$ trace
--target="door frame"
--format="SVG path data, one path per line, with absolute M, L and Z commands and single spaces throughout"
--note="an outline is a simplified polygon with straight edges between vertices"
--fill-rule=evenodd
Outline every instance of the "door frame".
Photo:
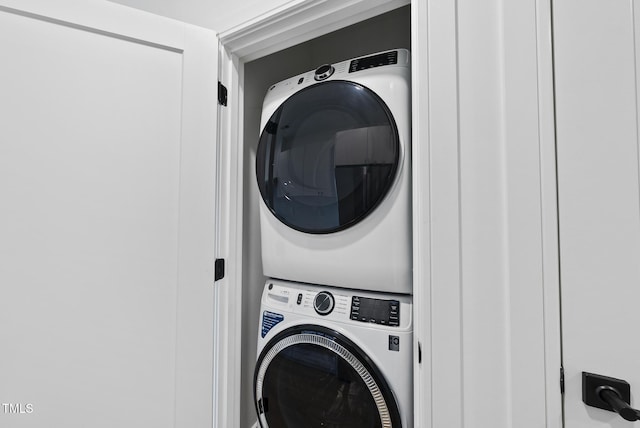
M 286 4 L 239 26 L 219 34 L 219 79 L 228 88 L 229 106 L 219 113 L 218 126 L 219 150 L 218 183 L 222 184 L 218 190 L 220 211 L 218 221 L 218 254 L 228 260 L 226 275 L 216 288 L 215 359 L 215 373 L 214 396 L 217 409 L 214 415 L 214 427 L 240 426 L 242 365 L 238 356 L 242 354 L 242 293 L 243 251 L 242 247 L 243 179 L 243 97 L 244 64 L 253 60 L 408 4 L 408 0 L 385 0 L 313 1 L 297 0 Z
M 546 408 L 547 428 L 562 428 L 564 424 L 564 409 L 563 405 L 564 377 L 562 366 L 561 298 L 559 233 L 556 146 L 553 29 L 553 0 L 536 0 L 535 9 L 536 15 L 538 102 L 540 174 L 541 240 L 542 256 L 543 308 L 544 332 L 545 341 L 544 364 L 548 368 L 545 372 Z M 560 373 L 556 370 L 559 365 Z
M 494 398 L 469 397 L 469 386 L 481 378 L 467 366 L 464 347 L 473 321 L 468 309 L 489 303 L 481 298 L 469 300 L 466 287 L 467 263 L 463 254 L 497 250 L 503 277 L 495 292 L 502 298 L 497 309 L 507 324 L 501 336 L 486 343 L 487 348 L 495 346 L 507 366 L 491 369 L 499 378 L 499 402 L 506 404 L 497 426 L 506 428 L 517 419 L 521 428 L 539 427 L 542 420 L 550 428 L 562 427 L 562 408 L 559 382 L 560 356 L 560 322 L 551 21 L 551 0 L 531 0 L 516 6 L 505 0 L 489 0 L 499 27 L 491 53 L 495 54 L 492 72 L 497 73 L 502 83 L 498 97 L 499 113 L 494 117 L 499 138 L 494 144 L 498 156 L 490 159 L 500 170 L 501 184 L 497 187 L 502 203 L 496 209 L 504 223 L 492 249 L 470 238 L 466 207 L 470 196 L 463 187 L 468 173 L 463 161 L 468 125 L 460 109 L 484 107 L 468 96 L 466 61 L 480 45 L 468 44 L 470 34 L 491 32 L 482 21 L 463 14 L 474 6 L 447 0 L 411 1 L 412 29 L 412 140 L 425 143 L 412 145 L 413 183 L 414 380 L 415 425 L 427 428 L 443 426 L 464 428 L 466 418 L 474 418 L 477 410 L 466 401 L 487 403 Z M 220 79 L 229 89 L 229 107 L 219 112 L 219 187 L 218 254 L 228 260 L 226 276 L 216 288 L 215 375 L 214 395 L 217 408 L 214 426 L 240 426 L 242 291 L 242 248 L 243 84 L 245 63 L 407 4 L 407 0 L 377 0 L 323 1 L 295 0 L 220 34 Z

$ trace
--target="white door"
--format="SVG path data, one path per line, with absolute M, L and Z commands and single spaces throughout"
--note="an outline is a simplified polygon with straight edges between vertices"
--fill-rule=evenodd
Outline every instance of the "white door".
M 614 413 L 585 405 L 582 401 L 582 371 L 625 380 L 630 384 L 632 405 L 640 408 L 640 239 L 639 96 L 640 2 L 636 0 L 554 0 L 553 4 L 556 94 L 559 227 L 562 313 L 562 349 L 566 386 L 564 398 L 566 428 L 629 427 L 634 425 Z
M 0 0 L 0 427 L 115 428 L 212 427 L 213 407 L 213 297 L 217 43 L 214 33 L 103 1 Z

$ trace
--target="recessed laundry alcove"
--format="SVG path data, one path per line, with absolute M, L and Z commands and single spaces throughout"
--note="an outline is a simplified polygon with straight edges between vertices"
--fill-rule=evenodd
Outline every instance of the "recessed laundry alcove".
M 402 383 L 414 389 L 413 423 L 417 428 L 562 428 L 574 415 L 599 416 L 585 410 L 577 387 L 583 362 L 570 367 L 568 351 L 580 336 L 565 320 L 571 290 L 571 262 L 581 270 L 580 252 L 591 256 L 590 245 L 574 245 L 571 237 L 617 236 L 589 219 L 600 212 L 583 208 L 597 200 L 592 167 L 582 175 L 568 165 L 590 166 L 583 138 L 573 138 L 566 122 L 606 124 L 606 120 L 583 120 L 586 106 L 627 125 L 607 127 L 629 134 L 613 144 L 598 133 L 591 147 L 595 165 L 611 158 L 601 154 L 626 154 L 609 162 L 625 186 L 599 181 L 603 195 L 637 211 L 636 53 L 638 9 L 596 1 L 552 2 L 551 0 L 0 0 L 0 36 L 5 60 L 0 75 L 9 83 L 0 98 L 0 341 L 9 352 L 0 353 L 0 366 L 12 369 L 4 372 L 0 392 L 11 408 L 1 415 L 11 426 L 112 426 L 250 428 L 256 419 L 252 384 L 263 286 L 259 208 L 263 208 L 254 175 L 261 103 L 269 86 L 319 66 L 398 48 L 411 49 L 412 378 Z M 369 323 L 383 320 L 370 303 L 343 297 L 340 312 Z M 323 316 L 334 300 L 319 292 L 302 301 L 309 314 Z M 622 70 L 625 78 L 595 80 L 613 82 L 620 91 L 602 91 L 589 85 L 595 74 Z M 629 108 L 611 108 L 616 102 L 585 102 L 599 94 L 619 94 Z M 611 270 L 624 288 L 634 264 Z M 575 296 L 595 290 L 574 274 Z M 340 167 L 368 167 L 339 152 Z M 382 346 L 387 351 L 406 342 L 387 337 Z M 290 288 L 280 290 L 273 300 L 289 303 Z M 608 54 L 632 64 L 629 68 L 604 59 Z M 611 31 L 592 22 L 623 23 Z M 618 235 L 626 222 L 610 222 Z M 561 390 L 558 375 L 565 372 L 566 388 Z M 631 380 L 625 373 L 601 373 Z M 605 43 L 615 36 L 625 43 Z M 576 44 L 604 49 L 576 49 Z M 402 367 L 402 364 L 380 363 L 384 367 Z M 359 282 L 361 268 L 351 270 Z M 389 319 L 396 305 L 388 304 Z
M 411 49 L 411 22 L 410 5 L 399 8 L 249 62 L 244 64 L 243 109 L 243 131 L 242 212 L 243 228 L 242 259 L 242 350 L 241 427 L 251 427 L 256 419 L 252 393 L 261 293 L 266 278 L 262 274 L 259 211 L 260 196 L 255 177 L 255 159 L 260 129 L 260 120 L 263 98 L 271 85 L 292 76 L 312 70 L 323 64 L 337 62 L 360 56 L 395 48 Z

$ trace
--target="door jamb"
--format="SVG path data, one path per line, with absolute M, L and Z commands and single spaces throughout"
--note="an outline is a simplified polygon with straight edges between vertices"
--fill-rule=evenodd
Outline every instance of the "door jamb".
M 216 285 L 215 305 L 214 396 L 214 427 L 240 426 L 241 365 L 242 303 L 242 224 L 243 202 L 242 198 L 243 180 L 243 92 L 244 64 L 253 60 L 408 4 L 409 0 L 345 0 L 311 1 L 299 0 L 288 3 L 244 24 L 219 34 L 219 79 L 228 89 L 228 106 L 220 114 L 218 124 L 219 157 L 218 163 L 220 187 L 218 191 L 220 212 L 217 223 L 218 237 L 217 257 L 226 259 L 227 272 L 224 279 Z
M 563 398 L 561 389 L 562 345 L 561 320 L 559 234 L 558 227 L 557 172 L 555 122 L 555 103 L 552 8 L 552 0 L 536 0 L 536 7 L 538 78 L 538 101 L 540 150 L 541 226 L 542 230 L 543 274 L 545 358 L 547 428 L 562 428 L 564 424 Z

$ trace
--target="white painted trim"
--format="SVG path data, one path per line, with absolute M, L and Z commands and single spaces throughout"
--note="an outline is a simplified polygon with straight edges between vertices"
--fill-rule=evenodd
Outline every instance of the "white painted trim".
M 524 419 L 530 427 L 547 425 L 551 418 L 549 406 L 560 406 L 559 381 L 560 362 L 549 360 L 549 349 L 559 349 L 559 336 L 551 336 L 552 328 L 559 329 L 559 307 L 549 307 L 552 288 L 558 286 L 558 260 L 547 257 L 556 253 L 557 238 L 553 236 L 555 204 L 545 205 L 545 191 L 555 200 L 555 162 L 545 166 L 542 156 L 548 154 L 546 150 L 554 148 L 553 125 L 553 99 L 550 28 L 550 10 L 540 11 L 543 1 L 533 0 L 515 5 L 507 1 L 503 3 L 504 76 L 505 91 L 504 98 L 507 214 L 509 310 L 511 323 L 509 343 L 510 360 L 511 424 L 519 426 Z M 545 223 L 545 215 L 551 215 L 551 224 Z
M 562 365 L 560 283 L 558 217 L 556 160 L 554 82 L 553 63 L 552 7 L 551 0 L 536 0 L 537 21 L 538 77 L 538 94 L 540 141 L 541 198 L 544 309 L 546 396 L 546 428 L 563 428 L 563 409 L 559 369 Z
M 220 34 L 220 39 L 226 50 L 237 57 L 244 63 L 270 54 L 383 13 L 407 4 L 410 0 L 341 0 L 295 0 Z
M 560 384 L 561 350 L 557 199 L 553 70 L 552 25 L 551 0 L 533 0 L 516 6 L 505 0 L 503 4 L 503 31 L 505 79 L 505 140 L 509 253 L 509 280 L 511 324 L 510 354 L 511 364 L 512 425 L 522 426 L 523 419 L 532 427 L 562 428 L 563 423 Z
M 423 286 L 427 280 L 415 278 L 414 286 L 417 292 L 414 307 L 429 308 L 429 320 L 421 320 L 418 333 L 430 339 L 428 350 L 423 349 L 423 356 L 430 355 L 430 367 L 431 385 L 427 384 L 423 388 L 431 388 L 431 414 L 422 415 L 426 427 L 464 428 L 464 382 L 462 336 L 463 332 L 461 258 L 460 155 L 458 80 L 458 3 L 447 0 L 428 0 L 427 44 L 426 50 L 428 69 L 428 138 L 429 154 L 415 158 L 416 170 L 421 165 L 429 165 L 429 178 L 414 176 L 414 188 L 428 187 L 429 191 L 428 202 L 424 194 L 416 193 L 414 202 L 421 211 L 413 211 L 416 219 L 428 217 L 430 230 L 430 241 L 420 245 L 429 245 L 430 279 L 430 294 L 421 296 L 418 287 Z M 425 121 L 421 112 L 414 120 Z M 424 259 L 416 259 L 414 264 L 425 263 Z M 423 232 L 417 240 L 427 239 Z M 422 251 L 414 245 L 418 257 Z M 429 211 L 423 210 L 426 203 Z
M 430 121 L 429 98 L 430 55 L 420 54 L 429 51 L 428 45 L 429 37 L 429 14 L 427 2 L 415 1 L 411 3 L 412 47 L 412 76 L 422 76 L 423 78 L 412 77 L 412 141 L 422 141 L 426 144 L 412 144 L 412 182 L 413 262 L 414 308 L 429 308 L 431 300 L 431 257 L 430 169 L 422 166 L 430 164 Z M 432 428 L 432 376 L 431 311 L 414 310 L 414 417 L 415 425 L 424 428 Z
M 214 428 L 240 427 L 241 386 L 242 324 L 242 215 L 243 206 L 242 189 L 243 184 L 242 163 L 243 142 L 242 144 L 243 96 L 241 90 L 242 66 L 238 67 L 238 59 L 227 51 L 221 43 L 219 47 L 219 79 L 228 89 L 228 106 L 221 108 L 219 126 L 219 136 L 220 200 L 218 216 L 219 242 L 217 253 L 217 258 L 224 258 L 226 262 L 224 278 L 216 283 L 216 344 L 215 362 L 216 376 L 214 387 L 215 393 Z

